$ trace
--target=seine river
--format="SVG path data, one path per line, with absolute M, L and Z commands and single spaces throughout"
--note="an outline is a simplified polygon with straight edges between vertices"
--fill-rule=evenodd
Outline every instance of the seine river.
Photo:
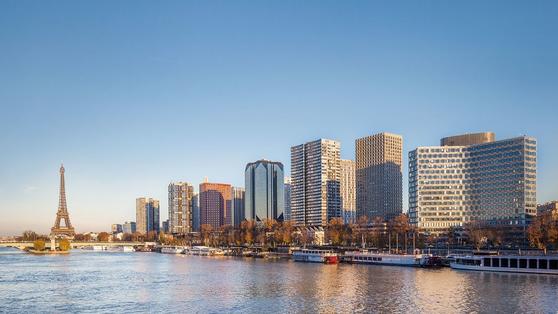
M 153 253 L 99 253 L 74 250 L 69 256 L 34 256 L 11 249 L 0 249 L 0 312 L 18 313 L 23 312 L 89 312 L 93 313 L 152 312 L 200 312 L 204 313 L 231 312 L 273 313 L 278 312 L 335 312 L 462 313 L 466 312 L 503 313 L 521 312 L 556 313 L 558 309 L 558 276 L 509 274 L 455 271 L 446 268 L 434 270 L 397 267 L 340 264 L 336 265 L 312 264 L 254 259 L 168 255 Z

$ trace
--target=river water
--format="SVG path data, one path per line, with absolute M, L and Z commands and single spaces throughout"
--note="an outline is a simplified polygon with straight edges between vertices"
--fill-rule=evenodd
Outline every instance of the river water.
M 496 313 L 529 312 L 556 313 L 558 309 L 558 275 L 509 274 L 463 271 L 455 271 L 446 268 L 433 270 L 383 266 L 352 265 L 348 264 L 332 265 L 313 264 L 243 258 L 186 256 L 154 253 L 123 253 L 74 251 L 66 256 L 35 256 L 12 249 L 0 249 L 0 312 L 18 313 L 75 312 L 108 313 L 137 312 L 192 313 L 243 312 L 257 313 L 294 312 L 328 312 L 465 313 Z

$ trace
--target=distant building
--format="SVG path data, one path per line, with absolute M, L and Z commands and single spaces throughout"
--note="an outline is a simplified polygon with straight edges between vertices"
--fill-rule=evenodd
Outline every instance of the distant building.
M 289 176 L 285 176 L 284 191 L 284 204 L 285 208 L 284 213 L 284 220 L 289 221 L 291 220 L 291 179 Z
M 341 173 L 340 188 L 342 213 L 343 219 L 345 223 L 354 223 L 356 215 L 356 193 L 355 170 L 355 162 L 351 160 L 347 160 L 341 159 L 340 163 L 341 167 Z
M 199 199 L 199 195 L 198 193 L 194 193 L 192 200 L 192 213 L 193 211 L 192 217 L 193 221 L 192 223 L 194 232 L 199 232 L 200 230 L 200 216 Z
M 495 141 L 493 133 L 480 133 L 446 138 L 442 140 L 442 146 L 419 147 L 409 153 L 409 220 L 422 231 L 437 234 L 447 231 L 451 226 L 460 226 L 469 222 L 480 222 L 488 224 L 509 225 L 525 225 L 536 213 L 536 139 L 527 136 Z
M 112 224 L 111 229 L 112 233 L 114 234 L 123 232 L 122 224 Z
M 175 234 L 185 234 L 193 231 L 193 200 L 194 190 L 193 185 L 185 182 L 171 182 L 168 187 L 168 206 L 169 228 L 168 232 Z
M 325 226 L 333 218 L 341 216 L 340 175 L 341 175 L 340 164 L 340 142 L 327 139 L 321 139 L 291 147 L 291 217 L 296 226 Z
M 214 230 L 224 225 L 228 225 L 232 224 L 231 213 L 232 190 L 230 184 L 212 183 L 206 183 L 208 182 L 200 184 L 199 190 L 200 189 L 199 197 L 200 205 L 200 226 L 206 224 L 213 226 Z
M 558 214 L 558 201 L 551 201 L 546 203 L 537 205 L 537 216 L 546 212 L 550 212 L 555 216 L 557 216 Z
M 136 223 L 134 222 L 126 222 L 122 225 L 122 229 L 123 233 L 127 233 L 131 234 L 136 232 Z
M 284 217 L 284 177 L 283 164 L 279 162 L 275 162 L 266 160 L 258 160 L 258 161 L 247 164 L 245 170 L 245 219 L 260 222 L 266 219 L 271 219 L 279 221 L 283 221 Z
M 356 213 L 358 217 L 362 216 L 366 216 L 370 219 L 380 217 L 384 220 L 388 221 L 402 213 L 402 179 L 403 141 L 400 135 L 388 133 L 381 133 L 361 138 L 355 141 L 355 162 L 356 184 Z
M 143 234 L 147 234 L 148 232 L 153 231 L 157 233 L 160 231 L 160 214 L 159 201 L 155 199 L 142 197 L 136 199 L 136 217 L 137 231 Z
M 239 227 L 241 223 L 245 218 L 245 192 L 244 188 L 238 187 L 232 187 L 232 205 L 231 209 L 233 220 L 233 227 Z
M 170 222 L 167 218 L 167 220 L 162 221 L 162 231 L 166 233 L 170 233 Z

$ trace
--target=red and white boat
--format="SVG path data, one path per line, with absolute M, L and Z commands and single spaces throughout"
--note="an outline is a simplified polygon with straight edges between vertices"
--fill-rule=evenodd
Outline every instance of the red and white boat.
M 294 261 L 301 262 L 310 262 L 330 264 L 335 264 L 339 263 L 339 257 L 337 253 L 331 250 L 306 249 L 299 250 L 293 251 L 292 257 Z

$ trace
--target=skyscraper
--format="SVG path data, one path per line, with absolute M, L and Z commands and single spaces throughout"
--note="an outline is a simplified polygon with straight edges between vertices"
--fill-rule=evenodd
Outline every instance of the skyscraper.
M 355 162 L 351 160 L 347 160 L 341 159 L 340 166 L 341 164 L 341 172 L 340 189 L 342 209 L 342 215 L 345 223 L 354 223 L 356 219 L 356 193 L 355 170 Z
M 160 217 L 159 200 L 154 199 L 150 198 L 141 197 L 136 199 L 136 221 L 137 231 L 143 234 L 147 234 L 148 232 L 153 231 L 158 233 L 160 230 Z
M 289 176 L 285 176 L 284 191 L 284 204 L 285 208 L 284 213 L 284 220 L 289 221 L 287 220 L 291 220 L 291 179 Z
M 192 204 L 193 210 L 193 216 L 192 214 L 193 220 L 193 224 L 192 222 L 194 232 L 199 232 L 200 230 L 200 217 L 199 198 L 199 193 L 194 193 L 192 201 L 193 205 Z
M 233 219 L 233 227 L 239 227 L 241 223 L 245 218 L 245 192 L 244 188 L 238 187 L 232 187 L 232 206 L 231 210 Z
M 283 164 L 279 162 L 275 162 L 266 160 L 258 160 L 258 161 L 247 164 L 245 170 L 245 187 L 246 191 L 245 198 L 245 216 L 247 220 L 252 220 L 258 222 L 268 219 L 283 221 L 284 217 L 284 177 Z
M 127 233 L 131 234 L 135 232 L 136 232 L 136 223 L 134 222 L 126 222 L 122 225 L 122 229 L 123 233 Z
M 340 142 L 327 139 L 320 139 L 311 142 L 291 147 L 291 216 L 295 224 L 299 226 L 303 225 L 310 226 L 325 226 L 332 218 L 341 216 L 340 178 L 341 174 L 340 163 Z
M 191 184 L 184 182 L 173 183 L 175 182 L 169 184 L 168 189 L 168 202 L 169 232 L 176 234 L 185 234 L 193 231 L 193 200 L 194 189 Z
M 200 183 L 199 203 L 200 209 L 200 226 L 206 224 L 210 225 L 215 229 L 216 229 L 224 225 L 232 224 L 231 215 L 231 203 L 232 199 L 231 194 L 232 190 L 230 184 L 212 183 L 206 183 Z
M 402 213 L 402 149 L 403 141 L 401 136 L 388 133 L 380 133 L 355 140 L 356 203 L 357 217 L 366 216 L 370 219 L 376 217 L 380 217 L 386 221 L 392 219 Z
M 479 222 L 491 224 L 514 225 L 525 225 L 532 216 L 536 215 L 536 139 L 527 136 L 495 141 L 493 133 L 476 133 L 441 139 L 442 146 L 419 147 L 409 153 L 409 220 L 422 231 L 437 234 L 447 231 L 451 226 L 460 226 L 469 222 Z

